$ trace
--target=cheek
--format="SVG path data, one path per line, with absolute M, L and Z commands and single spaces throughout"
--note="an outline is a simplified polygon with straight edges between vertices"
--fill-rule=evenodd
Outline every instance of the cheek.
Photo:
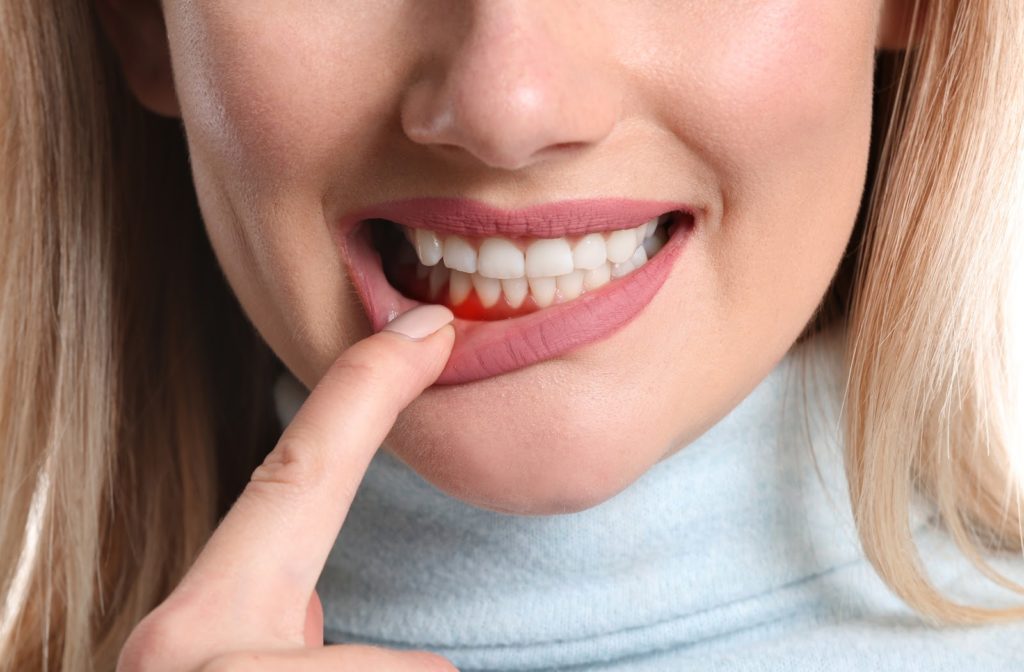
M 290 36 L 279 33 L 280 43 L 271 39 L 250 15 L 222 7 L 224 3 L 172 3 L 166 18 L 176 84 L 193 167 L 197 193 L 212 243 L 228 276 L 243 299 L 247 292 L 238 279 L 254 280 L 266 266 L 268 255 L 278 248 L 281 228 L 272 224 L 289 206 L 292 175 L 307 169 L 309 159 L 305 151 L 286 152 L 284 148 L 301 140 L 291 122 L 309 106 L 284 96 L 290 82 L 301 88 L 307 71 L 298 68 L 299 77 L 285 78 L 282 73 L 295 68 L 293 51 L 282 50 Z M 303 221 L 293 217 L 295 228 L 303 228 Z M 297 243 L 303 236 L 292 236 Z
M 838 129 L 859 121 L 870 104 L 873 49 L 867 37 L 873 33 L 873 14 L 869 5 L 831 0 L 792 0 L 788 1 L 745 3 L 741 10 L 733 2 L 718 10 L 720 15 L 702 17 L 692 30 L 672 45 L 663 67 L 678 75 L 665 78 L 678 81 L 678 86 L 666 88 L 672 98 L 679 135 L 704 151 L 704 158 L 718 168 L 723 185 L 749 182 L 752 166 L 774 166 L 783 147 L 787 154 L 801 156 L 819 149 L 822 141 L 831 141 Z M 704 24 L 714 28 L 700 30 Z
M 338 161 L 337 152 L 359 134 L 361 109 L 372 106 L 373 85 L 369 79 L 373 54 L 367 44 L 374 36 L 362 31 L 355 35 L 334 31 L 331 21 L 312 25 L 318 15 L 314 12 L 252 12 L 240 7 L 210 9 L 198 3 L 167 21 L 173 55 L 183 115 L 191 140 L 218 161 L 217 172 L 231 172 L 262 189 L 282 192 L 296 183 L 309 183 Z M 351 105 L 357 99 L 362 107 Z
M 684 75 L 674 91 L 674 129 L 712 169 L 722 198 L 720 221 L 708 231 L 705 248 L 720 307 L 735 311 L 728 317 L 754 325 L 770 323 L 781 315 L 795 323 L 811 310 L 826 288 L 854 223 L 864 185 L 870 136 L 873 62 L 873 10 L 868 3 L 798 0 L 789 2 L 750 3 L 740 12 L 732 2 L 730 15 L 707 20 L 728 28 L 696 35 L 686 47 L 676 47 L 672 69 Z
M 864 186 L 870 138 L 873 75 L 872 14 L 870 5 L 819 1 L 746 3 L 750 8 L 717 17 L 705 16 L 657 60 L 661 85 L 660 112 L 665 122 L 695 156 L 694 163 L 706 168 L 721 198 L 717 211 L 691 251 L 689 268 L 681 268 L 673 286 L 680 291 L 666 298 L 678 320 L 662 336 L 660 361 L 637 360 L 637 370 L 665 384 L 659 391 L 678 405 L 659 405 L 648 411 L 652 426 L 672 428 L 692 409 L 702 409 L 704 419 L 720 417 L 738 402 L 784 354 L 811 317 L 834 274 L 855 221 Z M 672 443 L 683 446 L 699 429 L 695 420 Z
M 175 75 L 199 198 L 210 239 L 231 286 L 254 323 L 290 367 L 308 380 L 324 369 L 342 344 L 354 341 L 368 328 L 346 281 L 325 222 L 325 185 L 353 183 L 361 165 L 351 157 L 365 154 L 374 136 L 366 130 L 380 121 L 382 107 L 374 101 L 388 91 L 381 83 L 380 57 L 369 45 L 380 38 L 370 30 L 345 32 L 334 18 L 319 19 L 314 11 L 292 12 L 277 16 L 226 3 L 199 3 L 167 12 Z

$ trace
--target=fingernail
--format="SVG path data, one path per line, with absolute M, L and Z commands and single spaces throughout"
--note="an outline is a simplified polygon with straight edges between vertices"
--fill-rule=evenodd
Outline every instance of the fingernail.
M 454 318 L 452 311 L 443 305 L 431 304 L 424 304 L 416 307 L 400 315 L 384 326 L 383 330 L 395 332 L 415 340 L 420 340 L 434 333 L 451 322 Z

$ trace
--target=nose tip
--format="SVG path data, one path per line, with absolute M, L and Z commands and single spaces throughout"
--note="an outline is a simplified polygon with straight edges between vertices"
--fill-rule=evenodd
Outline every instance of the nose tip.
M 510 31 L 507 17 L 500 27 L 477 24 L 467 42 L 439 68 L 412 83 L 403 97 L 401 113 L 402 129 L 409 139 L 449 159 L 469 157 L 490 167 L 514 171 L 566 151 L 578 151 L 607 137 L 619 119 L 621 94 L 612 78 L 611 69 L 586 55 L 600 52 L 600 46 L 568 30 L 561 32 L 569 37 L 554 39 L 542 27 L 532 28 L 521 20 Z

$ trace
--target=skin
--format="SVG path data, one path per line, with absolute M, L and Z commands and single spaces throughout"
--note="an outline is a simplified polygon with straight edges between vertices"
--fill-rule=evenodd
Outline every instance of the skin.
M 419 307 L 346 350 L 332 364 L 213 534 L 172 594 L 133 629 L 120 653 L 117 672 L 247 671 L 334 670 L 380 670 L 384 672 L 450 672 L 456 669 L 446 659 L 427 651 L 398 651 L 358 644 L 323 646 L 323 612 L 314 587 L 367 466 L 398 413 L 440 374 L 454 342 L 451 311 L 441 306 Z
M 135 94 L 153 111 L 184 119 L 200 205 L 214 250 L 240 302 L 267 342 L 303 383 L 312 388 L 343 349 L 371 331 L 327 229 L 343 213 L 384 200 L 415 196 L 467 196 L 508 208 L 573 198 L 614 196 L 686 200 L 706 213 L 687 251 L 654 301 L 633 322 L 602 342 L 508 374 L 470 384 L 430 388 L 403 412 L 386 446 L 439 489 L 480 507 L 526 514 L 570 512 L 594 506 L 625 488 L 658 461 L 687 445 L 728 413 L 777 364 L 799 335 L 828 286 L 853 227 L 865 180 L 870 131 L 874 50 L 899 46 L 903 4 L 836 0 L 623 3 L 613 0 L 550 2 L 539 0 L 258 3 L 172 0 L 156 3 L 122 0 L 105 12 Z
M 121 670 L 288 669 L 454 669 L 433 655 L 356 646 L 322 647 L 322 618 L 314 586 L 366 467 L 381 442 L 439 489 L 478 506 L 523 514 L 570 512 L 592 507 L 624 489 L 654 464 L 686 446 L 736 406 L 787 353 L 828 287 L 852 230 L 867 176 L 874 51 L 906 47 L 907 7 L 901 2 L 822 0 L 623 2 L 616 0 L 406 0 L 284 3 L 213 0 L 97 0 L 101 24 L 121 59 L 126 80 L 139 101 L 154 112 L 183 119 L 202 213 L 213 248 L 244 309 L 275 352 L 313 392 L 176 590 L 135 629 L 122 654 Z M 654 300 L 632 323 L 605 340 L 509 374 L 460 386 L 431 387 L 451 350 L 451 328 L 416 341 L 387 332 L 373 335 L 327 229 L 342 213 L 396 197 L 455 195 L 512 208 L 565 199 L 619 196 L 690 201 L 705 213 L 687 250 Z

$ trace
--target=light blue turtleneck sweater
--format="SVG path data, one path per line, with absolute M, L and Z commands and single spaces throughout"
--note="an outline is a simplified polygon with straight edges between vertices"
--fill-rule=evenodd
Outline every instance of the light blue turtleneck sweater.
M 839 331 L 793 349 L 743 401 L 699 439 L 654 466 L 626 490 L 599 505 L 574 514 L 528 518 L 482 510 L 443 494 L 384 449 L 375 455 L 317 586 L 324 606 L 326 640 L 432 650 L 449 658 L 462 672 L 580 670 L 619 672 L 694 670 L 762 671 L 853 670 L 975 671 L 1024 670 L 1024 624 L 930 629 L 884 586 L 861 552 L 847 500 L 837 424 L 841 375 Z M 915 512 L 914 533 L 933 580 L 950 596 L 992 606 L 1014 605 L 1013 596 L 979 576 L 927 516 L 922 502 Z M 280 416 L 287 423 L 306 393 L 290 375 L 275 388 Z M 799 351 L 810 358 L 810 425 L 805 431 L 797 358 Z M 1024 559 L 1011 555 L 994 565 L 1024 582 Z M 818 480 L 805 432 L 809 431 L 824 484 Z

